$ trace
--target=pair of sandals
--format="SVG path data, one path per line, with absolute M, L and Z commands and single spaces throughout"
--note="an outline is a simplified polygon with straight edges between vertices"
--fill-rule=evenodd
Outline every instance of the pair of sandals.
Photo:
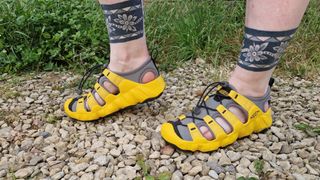
M 162 125 L 161 130 L 162 137 L 169 143 L 183 150 L 208 152 L 232 144 L 238 139 L 263 130 L 270 127 L 272 123 L 272 112 L 270 107 L 264 111 L 264 105 L 270 101 L 270 87 L 265 96 L 259 99 L 244 96 L 238 93 L 231 85 L 226 82 L 216 82 L 209 85 L 204 92 L 193 111 L 185 115 L 179 116 L 177 120 L 167 122 Z M 93 69 L 86 73 L 80 84 L 80 96 L 68 99 L 64 105 L 64 109 L 67 115 L 72 118 L 81 121 L 92 121 L 112 114 L 122 109 L 160 97 L 165 88 L 165 81 L 161 75 L 147 83 L 137 82 L 122 76 L 109 70 L 104 65 L 104 69 L 99 79 L 103 78 L 109 81 L 119 89 L 117 94 L 110 93 L 98 80 L 91 92 L 82 95 L 82 86 L 91 73 Z M 246 119 L 245 124 L 241 120 L 228 109 L 231 107 L 236 107 L 245 113 Z M 200 130 L 202 126 L 207 127 L 214 137 L 211 141 L 204 137 Z M 228 134 L 223 128 L 215 119 L 221 118 L 229 124 L 232 129 Z M 95 96 L 95 92 L 105 101 L 104 105 L 99 104 Z M 271 87 L 273 83 L 273 79 L 271 79 L 269 85 Z

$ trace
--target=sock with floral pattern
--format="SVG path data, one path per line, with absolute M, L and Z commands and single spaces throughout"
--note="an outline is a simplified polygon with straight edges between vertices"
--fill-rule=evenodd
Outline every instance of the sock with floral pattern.
M 258 30 L 246 27 L 245 32 L 242 49 L 240 55 L 238 62 L 238 65 L 246 70 L 259 72 L 260 71 L 266 71 L 271 69 L 277 65 L 281 56 L 284 52 L 290 40 L 293 36 L 297 28 L 291 30 L 283 31 L 266 31 Z
M 144 24 L 143 5 L 142 0 L 130 0 L 114 4 L 100 4 L 104 12 L 107 25 L 109 34 L 110 43 L 122 43 L 141 38 L 144 34 Z

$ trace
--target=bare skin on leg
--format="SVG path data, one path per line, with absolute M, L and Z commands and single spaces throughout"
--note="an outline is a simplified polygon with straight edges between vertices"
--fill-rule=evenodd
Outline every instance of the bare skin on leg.
M 300 24 L 301 20 L 310 0 L 271 0 L 267 1 L 263 0 L 247 0 L 246 9 L 246 26 L 252 28 L 268 31 L 282 31 L 295 28 Z M 266 92 L 268 87 L 268 83 L 274 70 L 275 69 L 267 70 L 269 71 L 257 72 L 249 71 L 238 66 L 237 66 L 231 75 L 229 79 L 229 83 L 235 87 L 240 94 L 247 96 L 255 97 L 259 97 L 263 96 Z M 246 117 L 244 113 L 239 109 L 234 107 L 228 109 L 237 116 L 241 122 L 246 123 Z M 232 129 L 228 123 L 222 118 L 217 118 L 216 120 L 219 124 L 224 129 L 226 133 L 230 133 Z M 209 140 L 214 139 L 214 135 L 210 132 L 208 128 L 203 125 L 200 130 L 204 136 Z M 269 109 L 269 104 L 265 104 L 265 110 Z
M 110 62 L 108 68 L 110 70 L 117 73 L 124 73 L 132 71 L 138 68 L 151 58 L 150 57 L 147 46 L 145 34 L 143 37 L 138 39 L 122 43 L 110 43 Z M 118 89 L 113 84 L 108 81 L 103 82 L 103 87 L 109 92 L 113 94 L 118 94 Z M 155 74 L 151 72 L 147 72 L 143 77 L 141 83 L 148 83 L 156 78 Z M 128 0 L 99 0 L 99 4 L 113 4 L 123 2 Z M 96 93 L 93 94 L 95 98 L 100 105 L 105 105 L 105 101 Z M 86 105 L 87 109 L 91 109 Z

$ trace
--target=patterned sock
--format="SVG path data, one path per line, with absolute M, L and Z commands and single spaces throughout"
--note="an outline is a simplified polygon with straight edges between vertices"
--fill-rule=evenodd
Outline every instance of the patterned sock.
M 285 31 L 264 31 L 253 29 L 246 27 L 245 32 L 242 49 L 240 55 L 238 62 L 238 65 L 246 70 L 259 72 L 260 71 L 266 71 L 271 69 L 277 65 L 281 56 L 282 56 L 286 49 L 290 40 L 293 36 L 297 28 L 291 30 Z
M 101 4 L 102 8 L 104 12 L 107 25 L 109 34 L 110 43 L 122 43 L 141 38 L 144 34 L 144 26 L 143 5 L 142 0 L 129 0 L 124 2 L 113 4 Z

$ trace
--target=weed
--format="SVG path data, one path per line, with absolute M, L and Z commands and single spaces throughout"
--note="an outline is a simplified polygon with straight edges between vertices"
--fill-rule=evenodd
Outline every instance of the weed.
M 5 99 L 13 99 L 18 97 L 22 95 L 17 91 L 6 91 L 3 96 Z
M 76 70 L 83 69 L 97 63 L 105 62 L 109 54 L 109 42 L 103 13 L 97 2 L 92 0 L 76 0 L 72 1 L 62 0 L 3 0 L 0 4 L 0 72 L 14 73 L 29 70 L 50 70 L 64 68 Z M 187 1 L 147 1 L 145 9 L 146 32 L 148 39 L 148 47 L 159 55 L 158 62 L 162 70 L 171 70 L 183 62 L 199 56 L 217 67 L 226 63 L 233 63 L 237 60 L 241 43 L 244 25 L 245 5 L 245 0 L 235 1 L 220 0 L 212 1 L 202 1 L 191 0 Z M 318 73 L 320 66 L 320 47 L 318 43 L 320 39 L 320 1 L 311 1 L 301 25 L 281 62 L 277 71 L 285 72 L 291 75 L 307 76 Z
M 47 122 L 51 124 L 54 124 L 59 120 L 56 116 L 52 115 L 48 115 L 46 119 Z
M 253 177 L 242 177 L 244 176 L 237 178 L 237 180 L 259 180 L 257 178 Z
M 299 123 L 294 125 L 295 128 L 304 132 L 308 135 L 312 137 L 316 137 L 316 136 L 320 135 L 320 126 L 312 126 L 308 124 L 303 123 Z
M 259 176 L 263 174 L 264 162 L 263 160 L 255 160 L 254 162 L 254 166 L 255 170 L 258 174 Z
M 155 176 L 151 175 L 150 174 L 151 167 L 146 164 L 144 160 L 144 156 L 142 154 L 138 154 L 140 155 L 137 155 L 137 163 L 141 168 L 142 177 L 136 177 L 135 180 L 140 180 L 144 178 L 147 180 L 170 180 L 171 176 L 170 172 L 163 172 L 156 175 Z

